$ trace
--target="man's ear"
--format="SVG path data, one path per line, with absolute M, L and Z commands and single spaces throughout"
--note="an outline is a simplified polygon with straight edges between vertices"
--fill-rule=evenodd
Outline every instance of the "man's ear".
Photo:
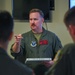
M 42 18 L 42 22 L 44 23 L 44 18 Z
M 75 26 L 73 25 L 69 25 L 69 30 L 71 33 L 71 34 L 75 35 Z
M 12 40 L 13 34 L 13 32 L 11 32 L 9 37 L 9 41 Z

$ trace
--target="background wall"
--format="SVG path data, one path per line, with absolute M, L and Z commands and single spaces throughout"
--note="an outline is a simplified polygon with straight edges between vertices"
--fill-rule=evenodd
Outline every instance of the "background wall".
M 62 43 L 63 46 L 68 43 L 72 42 L 72 40 L 63 22 L 63 17 L 65 13 L 69 8 L 69 0 L 55 0 L 55 10 L 52 11 L 52 21 L 50 24 L 49 22 L 47 23 L 48 29 L 49 30 L 55 33 L 56 33 L 56 34 L 60 39 Z M 14 27 L 14 35 L 17 34 L 26 32 L 30 30 L 29 23 L 27 22 L 18 22 L 14 21 L 15 26 Z M 4 9 L 7 10 L 12 14 L 12 0 L 0 0 L 1 1 L 0 4 L 0 11 L 1 9 L 4 10 Z M 10 47 L 11 45 L 14 41 L 14 36 L 13 38 L 9 45 L 8 52 L 10 56 Z M 46 27 L 45 24 L 44 27 Z

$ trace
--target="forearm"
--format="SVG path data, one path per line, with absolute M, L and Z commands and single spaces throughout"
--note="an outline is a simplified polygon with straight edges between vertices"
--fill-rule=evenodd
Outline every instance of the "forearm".
M 14 45 L 12 47 L 13 52 L 15 53 L 19 53 L 20 51 L 20 44 L 16 43 L 14 43 Z

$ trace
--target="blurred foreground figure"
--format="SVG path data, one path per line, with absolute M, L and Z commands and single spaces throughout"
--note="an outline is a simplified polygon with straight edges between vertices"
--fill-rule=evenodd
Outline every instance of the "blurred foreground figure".
M 64 21 L 65 25 L 67 28 L 74 42 L 74 43 L 69 44 L 67 45 L 60 51 L 58 60 L 57 61 L 50 69 L 47 73 L 46 71 L 46 75 L 75 75 L 75 6 L 73 7 L 67 11 L 64 17 Z
M 29 68 L 22 64 L 17 61 L 14 60 L 8 56 L 7 51 L 8 46 L 9 42 L 12 38 L 13 34 L 13 28 L 14 24 L 13 23 L 13 19 L 9 12 L 7 11 L 1 11 L 0 14 L 0 75 L 33 75 L 33 71 Z

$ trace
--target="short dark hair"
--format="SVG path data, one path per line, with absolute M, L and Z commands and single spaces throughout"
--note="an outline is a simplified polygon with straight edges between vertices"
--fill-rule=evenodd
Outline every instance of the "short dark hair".
M 10 35 L 10 34 L 13 30 L 13 18 L 9 12 L 7 11 L 0 11 L 0 41 L 7 41 Z
M 67 27 L 69 27 L 69 25 L 75 25 L 75 6 L 73 7 L 66 12 L 64 16 L 64 22 Z
M 40 16 L 44 18 L 44 12 L 43 14 L 42 10 L 36 8 L 31 10 L 30 10 L 29 14 L 32 13 L 37 12 L 41 15 Z

